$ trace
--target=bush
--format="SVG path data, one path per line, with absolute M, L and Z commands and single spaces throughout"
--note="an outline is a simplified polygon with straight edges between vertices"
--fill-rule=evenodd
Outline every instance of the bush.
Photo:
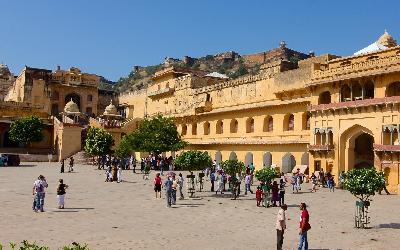
M 278 172 L 273 168 L 269 167 L 265 168 L 263 168 L 259 170 L 255 171 L 255 177 L 260 181 L 269 184 L 276 178 L 280 177 L 279 176 Z
M 381 190 L 385 187 L 385 178 L 383 172 L 377 172 L 375 168 L 362 168 L 360 169 L 353 169 L 347 172 L 346 177 L 344 184 L 345 189 L 347 190 L 357 198 L 361 200 L 361 201 L 365 201 L 369 200 L 369 197 L 375 195 L 375 193 Z
M 42 129 L 43 131 L 44 126 L 43 122 L 37 117 L 33 116 L 29 116 L 29 117 L 20 118 L 13 123 L 10 128 L 9 135 L 11 140 L 21 143 L 25 145 L 28 145 L 33 142 L 38 142 L 42 140 L 43 138 Z
M 204 152 L 192 150 L 184 152 L 176 158 L 174 162 L 174 166 L 178 169 L 183 170 L 193 171 L 198 170 L 203 170 L 203 169 L 212 165 L 212 161 L 210 156 L 209 156 L 207 152 Z
M 94 156 L 100 156 L 109 153 L 113 144 L 113 140 L 112 135 L 103 129 L 99 128 L 89 128 L 87 133 L 87 137 L 85 141 L 85 146 L 84 148 L 87 153 Z
M 234 176 L 239 173 L 245 172 L 245 165 L 242 161 L 238 161 L 237 159 L 233 160 L 227 160 L 220 163 L 222 164 L 220 164 L 225 173 L 229 174 L 230 176 Z

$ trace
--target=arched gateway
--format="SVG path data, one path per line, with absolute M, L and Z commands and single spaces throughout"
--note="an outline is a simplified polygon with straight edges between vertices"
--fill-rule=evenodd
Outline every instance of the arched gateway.
M 340 144 L 340 167 L 339 171 L 346 171 L 350 170 L 354 168 L 373 167 L 374 165 L 374 149 L 373 151 L 374 137 L 372 131 L 367 128 L 360 125 L 354 125 L 348 129 L 341 135 Z

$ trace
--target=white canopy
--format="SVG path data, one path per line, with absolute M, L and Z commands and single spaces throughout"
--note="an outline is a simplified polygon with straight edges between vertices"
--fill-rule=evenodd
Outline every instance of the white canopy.
M 384 50 L 389 48 L 381 44 L 377 41 L 378 42 L 375 42 L 365 48 L 362 49 L 354 53 L 354 55 L 359 55 L 364 54 L 381 50 Z
M 227 75 L 216 72 L 213 72 L 208 74 L 205 76 L 220 78 L 224 79 L 228 79 L 229 77 Z

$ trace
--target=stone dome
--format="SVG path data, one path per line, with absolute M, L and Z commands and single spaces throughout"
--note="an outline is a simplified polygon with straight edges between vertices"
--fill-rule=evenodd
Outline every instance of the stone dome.
M 65 105 L 64 110 L 64 112 L 67 113 L 80 113 L 78 106 L 75 102 L 74 103 L 72 99 Z
M 110 104 L 106 107 L 104 112 L 103 115 L 108 115 L 117 116 L 118 114 L 117 107 L 116 109 L 115 105 L 112 104 L 112 101 L 110 101 Z
M 3 64 L 0 64 L 0 75 L 10 75 L 11 73 L 7 65 Z
M 397 43 L 395 39 L 385 30 L 384 34 L 379 38 L 377 42 L 380 44 L 390 48 L 390 47 L 394 47 L 397 46 Z

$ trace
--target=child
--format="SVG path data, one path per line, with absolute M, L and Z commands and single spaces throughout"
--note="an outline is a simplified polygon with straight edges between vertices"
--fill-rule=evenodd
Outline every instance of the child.
M 261 185 L 263 197 L 263 206 L 268 208 L 271 204 L 271 203 L 270 186 L 266 183 L 263 182 Z
M 123 182 L 122 181 L 122 168 L 119 164 L 117 172 L 117 183 Z
M 143 179 L 148 180 L 149 178 L 150 166 L 148 165 L 146 165 L 144 169 L 144 172 Z
M 263 193 L 260 186 L 258 186 L 256 192 L 257 207 L 259 207 L 262 199 L 262 193 Z
M 159 194 L 160 199 L 161 197 L 161 189 L 162 181 L 160 175 L 160 173 L 157 173 L 155 178 L 154 179 L 154 189 L 156 196 L 157 199 L 158 197 L 158 192 Z
M 65 189 L 69 188 L 67 187 L 69 186 L 63 183 L 63 179 L 59 179 L 59 184 L 57 189 L 58 207 L 60 209 L 64 209 L 64 201 L 66 192 Z

